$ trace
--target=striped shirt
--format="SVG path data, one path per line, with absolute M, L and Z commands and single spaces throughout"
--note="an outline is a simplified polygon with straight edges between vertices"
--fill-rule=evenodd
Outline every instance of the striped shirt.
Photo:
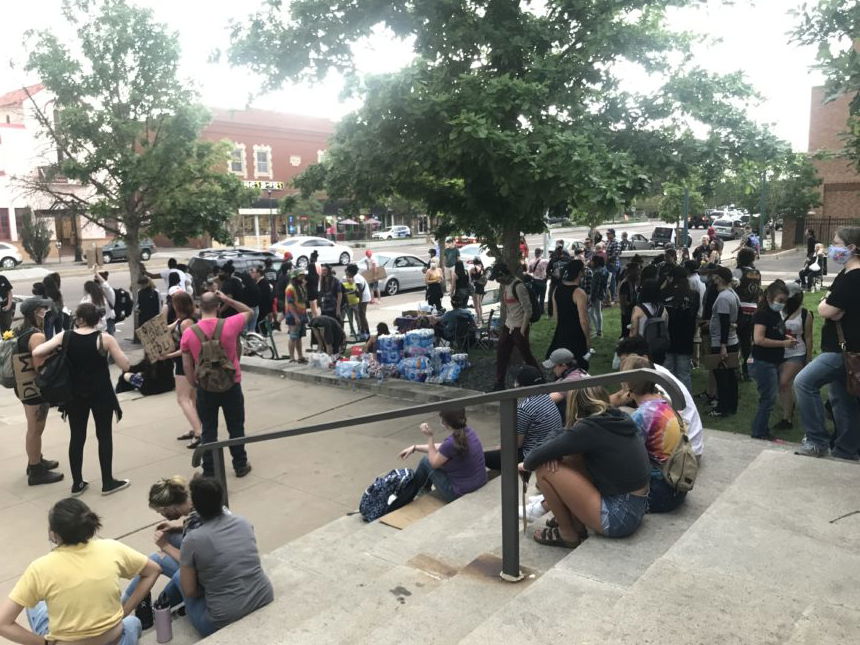
M 517 419 L 517 433 L 524 436 L 522 448 L 525 458 L 531 451 L 556 435 L 563 427 L 562 419 L 558 407 L 548 394 L 542 394 L 519 400 L 517 407 L 518 414 Z

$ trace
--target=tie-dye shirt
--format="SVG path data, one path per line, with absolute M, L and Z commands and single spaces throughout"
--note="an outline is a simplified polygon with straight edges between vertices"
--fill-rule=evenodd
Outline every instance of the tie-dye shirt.
M 681 439 L 681 427 L 677 415 L 669 402 L 663 399 L 656 399 L 643 402 L 631 416 L 644 440 L 648 454 L 652 464 L 657 465 L 664 463 L 672 453 Z

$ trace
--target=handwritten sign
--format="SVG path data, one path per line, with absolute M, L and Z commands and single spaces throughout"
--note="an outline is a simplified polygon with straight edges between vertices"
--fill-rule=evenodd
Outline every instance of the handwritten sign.
M 40 396 L 40 392 L 35 380 L 37 375 L 37 371 L 33 364 L 33 359 L 31 355 L 26 353 L 20 353 L 12 356 L 17 395 L 22 400 L 32 399 Z
M 158 357 L 171 352 L 175 350 L 174 341 L 163 317 L 159 315 L 147 321 L 137 329 L 137 333 L 143 345 L 146 356 L 151 361 L 155 361 Z

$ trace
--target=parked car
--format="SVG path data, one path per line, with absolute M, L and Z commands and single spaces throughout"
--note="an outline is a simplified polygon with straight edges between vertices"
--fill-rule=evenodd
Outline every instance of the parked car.
M 344 245 L 335 243 L 325 238 L 309 236 L 297 236 L 280 241 L 269 247 L 269 251 L 281 257 L 287 250 L 292 253 L 294 265 L 298 268 L 306 268 L 312 251 L 318 251 L 318 262 L 329 264 L 349 264 L 353 256 L 353 252 L 351 248 Z
M 688 216 L 688 228 L 708 228 L 711 224 L 711 218 L 706 214 L 697 214 Z
M 454 243 L 456 247 L 460 248 L 464 246 L 469 245 L 475 244 L 478 242 L 478 238 L 473 234 L 464 234 L 462 235 L 454 236 Z
M 373 255 L 380 267 L 385 268 L 386 276 L 383 282 L 382 289 L 388 295 L 392 296 L 404 290 L 424 287 L 424 273 L 428 267 L 428 264 L 416 256 L 409 254 L 393 254 L 377 253 Z
M 743 233 L 743 222 L 739 219 L 734 219 L 725 218 L 714 221 L 713 225 L 716 236 L 722 239 L 737 239 L 741 237 Z
M 261 266 L 266 259 L 271 259 L 275 270 L 279 270 L 282 260 L 282 255 L 277 255 L 270 252 L 238 247 L 232 248 L 217 248 L 203 249 L 188 261 L 189 272 L 192 277 L 195 293 L 201 293 L 205 288 L 205 282 L 212 273 L 214 269 L 219 268 L 231 260 L 237 273 L 243 273 L 253 266 Z
M 372 233 L 372 239 L 379 239 L 383 240 L 387 239 L 408 238 L 412 236 L 410 227 L 403 225 L 397 225 Z
M 634 233 L 628 237 L 629 247 L 628 245 L 628 250 L 649 250 L 653 248 L 650 239 L 639 233 Z
M 544 218 L 545 223 L 548 228 L 560 227 L 565 226 L 570 226 L 571 222 L 568 218 L 560 216 L 548 216 Z
M 128 261 L 128 253 L 127 246 L 124 240 L 116 239 L 102 246 L 102 264 L 108 264 L 115 261 Z M 156 245 L 149 239 L 145 239 L 140 241 L 139 245 L 140 249 L 140 257 L 142 261 L 148 261 L 153 253 L 156 251 Z
M 460 247 L 460 255 L 462 260 L 467 267 L 471 266 L 476 258 L 480 258 L 482 264 L 487 268 L 491 267 L 495 262 L 495 258 L 489 255 L 487 247 L 481 244 L 473 243 Z
M 663 226 L 654 228 L 650 241 L 652 249 L 661 249 L 670 244 L 677 248 L 682 243 L 688 247 L 690 246 L 692 238 L 688 233 L 686 238 L 682 239 L 676 235 L 676 228 L 669 226 Z
M 0 266 L 4 269 L 12 269 L 23 262 L 23 258 L 19 250 L 12 244 L 4 242 L 0 242 Z

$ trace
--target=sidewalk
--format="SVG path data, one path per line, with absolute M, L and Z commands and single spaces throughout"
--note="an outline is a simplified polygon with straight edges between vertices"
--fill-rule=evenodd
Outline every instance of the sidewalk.
M 417 426 L 424 420 L 438 427 L 438 417 L 412 418 L 276 441 L 248 449 L 253 472 L 242 480 L 228 474 L 231 508 L 254 523 L 261 552 L 267 552 L 357 508 L 361 492 L 377 475 L 401 464 L 415 467 L 417 459 L 401 462 L 397 455 L 402 448 L 422 439 Z M 159 517 L 147 507 L 147 493 L 154 480 L 176 474 L 192 477 L 191 451 L 174 438 L 187 429 L 172 393 L 122 400 L 123 420 L 114 426 L 114 476 L 133 480 L 130 489 L 108 497 L 100 496 L 96 439 L 91 433 L 85 450 L 84 471 L 91 487 L 81 498 L 103 518 L 102 537 L 118 538 L 147 555 L 154 550 L 152 530 Z M 59 484 L 32 487 L 26 486 L 24 442 L 25 422 L 22 408 L 10 390 L 0 400 L 0 421 L 5 437 L 0 455 L 0 507 L 6 518 L 0 530 L 0 541 L 7 549 L 0 565 L 0 594 L 7 594 L 30 561 L 48 552 L 47 512 L 55 502 L 68 496 L 70 485 L 68 465 L 68 427 L 54 410 L 50 413 L 44 437 L 44 456 L 58 459 L 67 478 Z M 246 408 L 246 431 L 248 435 L 318 421 L 371 414 L 411 404 L 362 391 L 352 391 L 249 373 L 243 379 Z M 496 416 L 475 413 L 470 422 L 487 446 L 498 444 Z

